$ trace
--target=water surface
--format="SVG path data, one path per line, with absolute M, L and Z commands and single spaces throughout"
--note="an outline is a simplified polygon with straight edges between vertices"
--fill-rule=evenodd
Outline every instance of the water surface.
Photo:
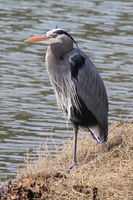
M 0 31 L 1 41 L 0 64 L 0 156 L 0 178 L 4 179 L 14 177 L 18 169 L 22 164 L 26 155 L 30 156 L 32 152 L 37 150 L 40 144 L 47 144 L 50 152 L 56 153 L 60 150 L 67 137 L 72 137 L 72 129 L 67 127 L 63 116 L 57 107 L 55 97 L 47 75 L 44 62 L 45 53 L 47 47 L 42 44 L 24 44 L 23 40 L 35 35 L 40 35 L 53 28 L 57 25 L 72 34 L 81 49 L 88 55 L 89 55 L 99 70 L 104 81 L 108 92 L 110 112 L 109 113 L 109 121 L 111 122 L 122 119 L 123 120 L 133 118 L 133 63 L 133 40 L 132 36 L 133 30 L 133 2 L 129 0 L 106 1 L 100 0 L 81 1 L 59 0 L 58 2 L 53 0 L 40 0 L 36 1 L 24 0 L 17 1 L 1 0 L 0 7 Z

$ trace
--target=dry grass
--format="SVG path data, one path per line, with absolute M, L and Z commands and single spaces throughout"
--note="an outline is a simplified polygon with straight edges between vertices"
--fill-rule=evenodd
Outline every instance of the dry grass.
M 25 190 L 26 197 L 25 195 L 22 199 L 37 199 L 72 200 L 133 200 L 133 124 L 128 122 L 124 123 L 120 122 L 119 123 L 115 123 L 110 126 L 109 136 L 107 144 L 96 144 L 91 137 L 85 137 L 79 138 L 78 143 L 78 165 L 77 169 L 74 169 L 69 172 L 70 173 L 66 172 L 66 167 L 70 165 L 71 151 L 72 153 L 71 146 L 72 146 L 71 142 L 65 146 L 64 151 L 58 155 L 55 159 L 50 159 L 39 156 L 37 160 L 32 163 L 28 162 L 24 168 L 20 171 L 17 179 L 15 183 L 10 186 L 12 192 L 18 188 L 21 192 L 21 197 Z M 16 196 L 13 198 L 17 200 L 21 199 Z M 24 190 L 20 190 L 21 187 Z M 40 190 L 40 196 L 38 195 Z M 11 188 L 15 188 L 14 190 Z

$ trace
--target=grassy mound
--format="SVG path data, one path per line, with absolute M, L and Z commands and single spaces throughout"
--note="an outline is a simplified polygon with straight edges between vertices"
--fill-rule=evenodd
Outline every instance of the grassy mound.
M 51 159 L 39 156 L 37 160 L 31 163 L 31 162 L 26 163 L 25 167 L 20 171 L 17 178 L 15 182 L 10 182 L 4 186 L 0 190 L 0 199 L 28 200 L 35 199 L 46 200 L 44 199 L 55 200 L 125 200 L 133 200 L 133 124 L 128 122 L 124 123 L 120 121 L 119 123 L 115 123 L 110 126 L 108 142 L 105 144 L 96 144 L 91 137 L 79 137 L 78 142 L 78 167 L 68 172 L 66 170 L 70 163 L 71 154 L 72 150 L 71 145 L 72 147 L 71 141 L 65 146 L 63 151 L 55 158 Z

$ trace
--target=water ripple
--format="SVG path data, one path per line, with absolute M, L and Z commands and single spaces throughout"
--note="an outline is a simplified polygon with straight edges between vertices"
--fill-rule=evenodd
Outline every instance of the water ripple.
M 132 50 L 133 16 L 132 11 L 133 5 L 132 1 L 120 0 L 116 1 L 112 0 L 108 1 L 99 0 L 89 1 L 65 1 L 59 0 L 57 3 L 53 0 L 45 1 L 41 0 L 35 1 L 26 0 L 22 1 L 8 1 L 1 0 L 0 11 L 0 15 L 1 19 L 0 24 L 1 44 L 0 65 L 0 120 L 1 124 L 0 133 L 0 178 L 4 179 L 15 176 L 16 172 L 23 162 L 26 155 L 34 158 L 36 153 L 41 146 L 40 150 L 44 155 L 42 144 L 49 146 L 49 150 L 54 156 L 61 149 L 65 139 L 72 136 L 72 130 L 68 124 L 64 121 L 64 117 L 60 110 L 58 110 L 53 90 L 49 82 L 44 63 L 46 48 L 43 44 L 36 44 L 28 45 L 22 42 L 23 40 L 34 35 L 38 35 L 42 34 L 58 25 L 58 27 L 62 27 L 71 33 L 75 38 L 80 48 L 86 52 L 91 58 L 96 65 L 101 74 L 106 84 L 109 100 L 109 122 L 121 119 L 133 118 L 133 105 L 132 101 L 133 97 L 133 81 L 132 76 L 133 72 L 132 67 L 133 63 L 132 58 Z M 58 147 L 58 150 L 54 145 L 55 143 Z

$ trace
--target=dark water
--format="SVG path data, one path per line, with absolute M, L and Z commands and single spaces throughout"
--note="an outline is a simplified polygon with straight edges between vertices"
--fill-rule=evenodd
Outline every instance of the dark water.
M 47 144 L 51 152 L 57 153 L 66 137 L 72 137 L 72 130 L 67 128 L 63 116 L 57 108 L 54 94 L 45 69 L 44 60 L 46 48 L 43 44 L 26 44 L 22 41 L 34 35 L 40 35 L 53 28 L 57 25 L 63 28 L 73 35 L 79 46 L 83 50 L 88 54 L 96 65 L 102 76 L 105 82 L 108 93 L 110 109 L 109 116 L 110 123 L 120 119 L 131 119 L 133 116 L 133 29 L 133 1 L 119 0 L 115 1 L 111 0 L 107 1 L 100 0 L 80 1 L 60 0 L 56 1 L 52 0 L 37 0 L 39 1 L 21 0 L 17 1 L 1 0 L 0 5 L 0 96 L 0 178 L 4 179 L 14 177 L 18 169 L 24 161 L 24 157 L 38 148 L 41 143 Z M 53 144 L 56 144 L 56 150 Z

